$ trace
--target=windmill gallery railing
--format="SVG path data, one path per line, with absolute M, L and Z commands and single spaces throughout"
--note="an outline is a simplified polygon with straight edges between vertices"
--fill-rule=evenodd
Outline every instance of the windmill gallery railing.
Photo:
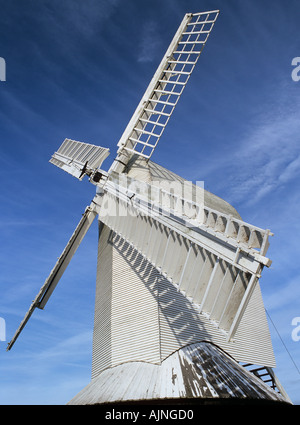
M 105 185 L 105 189 L 112 193 L 117 192 L 126 199 L 130 199 L 135 205 L 146 208 L 154 214 L 162 214 L 169 217 L 175 221 L 183 222 L 186 226 L 192 228 L 197 226 L 212 234 L 217 236 L 227 242 L 234 241 L 240 248 L 240 250 L 251 253 L 257 258 L 264 257 L 269 246 L 269 236 L 273 236 L 269 229 L 263 229 L 245 222 L 229 214 L 226 214 L 208 207 L 204 203 L 204 189 L 199 184 L 200 182 L 196 185 L 189 181 L 179 182 L 171 182 L 169 191 L 162 187 L 159 181 L 150 184 L 128 177 L 128 175 L 111 172 Z M 262 262 L 269 267 L 271 263 L 269 259 Z M 122 214 L 121 209 L 117 213 Z

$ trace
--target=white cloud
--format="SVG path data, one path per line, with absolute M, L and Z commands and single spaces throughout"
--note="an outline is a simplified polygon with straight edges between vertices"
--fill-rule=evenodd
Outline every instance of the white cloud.
M 160 40 L 158 34 L 157 22 L 152 21 L 148 21 L 144 26 L 142 36 L 139 42 L 138 51 L 138 62 L 150 62 L 154 59 L 155 55 L 159 49 L 158 48 L 160 44 Z
M 72 336 L 60 342 L 54 346 L 47 349 L 38 353 L 34 356 L 39 360 L 43 359 L 43 360 L 47 359 L 47 363 L 49 364 L 50 358 L 59 357 L 61 361 L 69 361 L 70 352 L 76 353 L 76 359 L 80 354 L 84 355 L 87 351 L 87 345 L 91 344 L 92 338 L 92 329 Z M 76 362 L 76 366 L 79 366 Z
M 121 0 L 103 0 L 100 2 L 97 0 L 90 0 L 87 8 L 85 2 L 70 0 L 66 0 L 60 3 L 60 7 L 58 8 L 50 1 L 45 4 L 43 10 L 43 14 L 39 18 L 44 20 L 48 27 L 48 31 L 52 31 L 53 36 L 59 43 L 61 36 L 69 36 L 69 42 L 74 36 L 74 32 L 79 30 L 81 37 L 89 37 L 95 35 L 96 33 L 103 24 L 110 19 L 118 6 Z M 70 27 L 74 29 L 73 34 L 69 34 Z
M 279 181 L 283 183 L 285 183 L 294 178 L 299 174 L 300 170 L 300 155 L 298 155 L 294 160 L 289 163 L 285 169 L 281 174 L 279 177 Z
M 300 275 L 296 275 L 289 282 L 285 283 L 281 289 L 275 288 L 273 292 L 269 295 L 265 297 L 265 304 L 267 309 L 270 310 L 280 309 L 282 308 L 284 309 L 286 305 L 296 302 L 300 299 Z
M 255 205 L 269 193 L 282 187 L 299 175 L 300 167 L 300 124 L 298 111 L 300 107 L 300 101 L 298 105 L 293 105 L 293 110 L 288 106 L 282 106 L 278 111 L 278 107 L 266 108 L 266 112 L 260 112 L 247 127 L 244 127 L 244 134 L 236 145 L 235 150 L 231 149 L 226 155 L 222 151 L 222 156 L 213 168 L 209 169 L 209 176 L 214 175 L 218 166 L 217 175 L 224 174 L 227 179 L 220 180 L 219 184 L 230 202 L 237 203 L 241 202 L 245 205 Z M 280 103 L 280 97 L 277 102 Z

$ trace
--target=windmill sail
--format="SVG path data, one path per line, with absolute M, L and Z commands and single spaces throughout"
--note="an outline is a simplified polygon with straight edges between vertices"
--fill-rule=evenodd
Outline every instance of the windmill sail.
M 109 155 L 109 149 L 89 144 L 76 141 L 69 139 L 65 139 L 59 149 L 52 156 L 49 162 L 57 166 L 80 180 L 82 180 L 85 174 L 92 173 L 96 168 L 100 167 L 105 158 Z
M 20 325 L 12 339 L 8 345 L 7 350 L 10 350 L 21 332 L 30 318 L 35 308 L 43 309 L 59 281 L 72 258 L 92 223 L 96 215 L 94 207 L 96 205 L 92 203 L 91 206 L 87 207 L 82 217 L 75 230 L 62 253 L 54 267 L 32 303 L 29 309 Z
M 80 180 L 87 174 L 97 187 L 95 198 L 87 209 L 54 267 L 32 304 L 8 346 L 9 351 L 35 309 L 43 309 L 79 245 L 97 214 L 99 229 L 97 272 L 93 341 L 92 382 L 73 399 L 71 403 L 99 404 L 108 402 L 171 399 L 190 400 L 194 398 L 241 398 L 289 401 L 270 368 L 276 364 L 258 280 L 264 267 L 270 267 L 271 261 L 266 256 L 271 232 L 243 221 L 235 209 L 220 198 L 192 185 L 188 191 L 179 192 L 172 184 L 178 181 L 184 184 L 184 179 L 149 161 L 188 81 L 220 11 L 211 11 L 203 13 L 186 14 L 158 68 L 119 142 L 117 156 L 107 173 L 98 169 L 110 151 L 101 147 L 66 139 L 51 159 L 52 163 Z M 272 389 L 259 379 L 256 372 L 267 369 L 273 384 Z M 254 369 L 252 377 L 238 362 L 262 366 Z
M 215 10 L 207 12 L 195 14 L 186 14 L 173 39 L 137 108 L 118 143 L 119 148 L 118 152 L 123 161 L 127 161 L 132 154 L 137 154 L 148 159 L 151 157 L 188 81 L 208 38 L 220 11 Z

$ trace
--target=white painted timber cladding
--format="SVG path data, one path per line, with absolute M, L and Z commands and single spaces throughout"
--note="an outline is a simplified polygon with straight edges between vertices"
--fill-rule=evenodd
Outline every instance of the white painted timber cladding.
M 112 308 L 112 245 L 107 242 L 109 234 L 109 229 L 106 227 L 102 232 L 99 242 L 98 250 L 97 273 L 96 288 L 95 307 L 94 324 L 93 345 L 92 368 L 92 377 L 99 364 L 102 368 L 106 368 L 112 366 L 111 353 L 112 349 L 111 342 L 111 330 Z
M 124 239 L 104 226 L 99 241 L 99 249 L 97 281 L 92 378 L 96 377 L 104 369 L 126 362 L 135 360 L 158 364 L 175 351 L 184 346 L 199 341 L 210 341 L 219 346 L 238 361 L 273 367 L 275 364 L 271 341 L 258 282 L 255 288 L 235 336 L 234 341 L 228 341 L 226 333 L 220 329 L 185 296 L 148 261 Z M 108 271 L 112 266 L 112 274 Z M 174 266 L 176 261 L 174 256 Z
M 158 309 L 155 284 L 159 274 L 152 266 L 152 273 L 148 273 L 144 268 L 145 263 L 138 258 L 136 252 L 127 244 L 123 244 L 120 253 L 115 247 L 117 236 L 113 238 L 109 228 L 105 226 L 99 238 L 96 299 L 95 306 L 95 318 L 93 344 L 92 378 L 105 368 L 116 365 L 127 361 L 140 360 L 156 363 L 160 362 L 159 344 Z M 130 267 L 132 262 L 135 267 Z
M 121 201 L 114 195 L 106 193 L 98 201 L 102 203 L 98 214 L 102 221 L 131 244 L 165 276 L 172 282 L 181 293 L 197 306 L 200 312 L 206 312 L 211 320 L 220 328 L 227 332 L 228 340 L 233 337 L 255 286 L 260 265 L 253 257 L 237 252 L 230 245 L 225 246 L 216 239 L 207 238 L 204 232 L 197 241 L 198 234 L 192 229 L 181 226 L 182 233 L 169 227 L 172 223 L 162 224 L 158 215 L 154 218 L 137 213 L 136 209 L 128 204 Z M 119 214 L 125 212 L 125 217 Z M 219 275 L 219 268 L 223 274 Z M 196 239 L 192 238 L 193 232 Z M 209 304 L 211 309 L 206 309 Z

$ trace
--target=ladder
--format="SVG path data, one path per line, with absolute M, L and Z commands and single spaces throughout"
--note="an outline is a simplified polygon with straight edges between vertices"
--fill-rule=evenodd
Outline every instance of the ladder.
M 242 366 L 247 370 L 248 370 L 261 380 L 268 385 L 276 392 L 280 394 L 284 397 L 287 402 L 292 403 L 288 395 L 281 384 L 279 380 L 275 374 L 272 368 L 264 366 L 252 365 L 254 364 L 249 363 L 245 364 L 241 363 Z

